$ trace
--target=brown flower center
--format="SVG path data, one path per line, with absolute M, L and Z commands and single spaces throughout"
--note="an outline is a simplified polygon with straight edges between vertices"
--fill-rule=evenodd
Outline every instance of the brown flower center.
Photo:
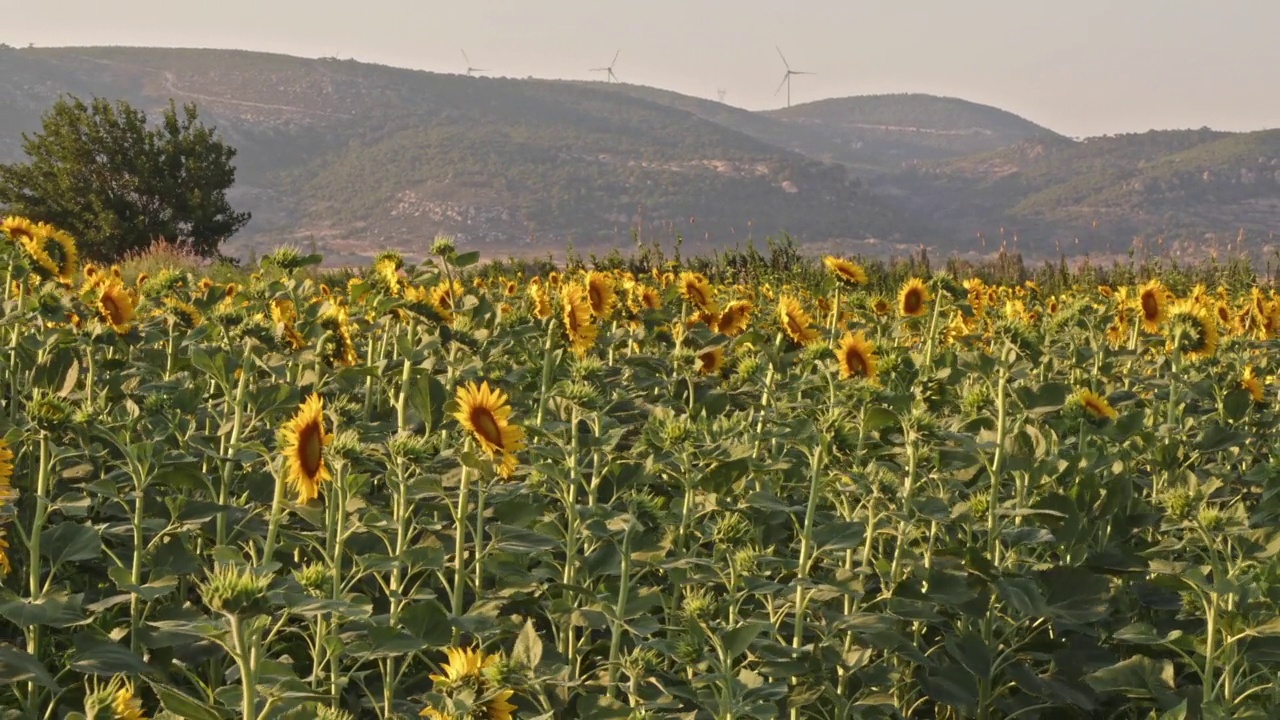
M 300 429 L 298 441 L 298 457 L 303 471 L 307 477 L 314 478 L 319 474 L 322 466 L 322 452 L 321 429 L 318 423 L 311 422 Z
M 913 288 L 906 293 L 903 299 L 903 308 L 906 314 L 914 314 L 919 311 L 923 304 L 922 296 L 919 290 Z
M 482 407 L 477 407 L 472 409 L 469 416 L 472 425 L 480 439 L 489 445 L 503 450 L 502 434 L 496 418 L 489 409 Z

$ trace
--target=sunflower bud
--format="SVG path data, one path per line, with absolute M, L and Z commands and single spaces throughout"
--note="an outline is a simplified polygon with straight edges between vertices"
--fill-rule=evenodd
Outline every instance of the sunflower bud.
M 408 433 L 399 433 L 388 441 L 388 449 L 392 455 L 413 464 L 423 464 L 433 456 L 428 439 L 420 435 Z
M 456 254 L 456 245 L 453 237 L 442 235 L 438 235 L 433 242 L 430 250 L 431 254 L 441 258 L 450 259 Z
M 250 617 L 262 614 L 267 610 L 266 594 L 270 585 L 270 577 L 256 574 L 251 568 L 240 568 L 230 565 L 217 565 L 206 577 L 200 588 L 203 600 L 214 611 L 227 615 Z
M 319 598 L 332 577 L 330 571 L 326 565 L 319 563 L 311 563 L 293 571 L 293 577 L 311 594 Z

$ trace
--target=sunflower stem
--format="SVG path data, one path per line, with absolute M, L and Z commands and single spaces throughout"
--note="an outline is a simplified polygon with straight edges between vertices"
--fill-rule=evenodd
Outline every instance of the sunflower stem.
M 794 602 L 795 608 L 792 648 L 798 650 L 802 645 L 804 636 L 805 622 L 804 616 L 807 602 L 805 591 L 805 582 L 809 576 L 809 567 L 814 558 L 813 535 L 813 528 L 820 492 L 823 453 L 826 442 L 825 435 L 817 445 L 811 458 L 811 472 L 808 498 L 801 537 L 800 553 L 797 570 L 797 584 Z M 799 717 L 799 708 L 793 706 L 790 717 L 794 720 Z
M 453 588 L 451 601 L 452 607 L 452 615 L 456 618 L 462 617 L 463 599 L 466 583 L 465 553 L 466 541 L 466 526 L 471 477 L 471 470 L 464 464 L 462 468 L 455 518 L 455 562 Z M 460 639 L 460 630 L 455 625 L 452 635 L 452 644 L 457 645 Z
M 286 481 L 284 469 L 276 473 L 274 493 L 272 503 L 267 535 L 264 543 L 263 562 L 270 562 L 275 549 L 280 520 L 283 513 L 283 504 Z
M 240 374 L 234 398 L 232 430 L 224 454 L 229 456 L 238 443 L 243 426 L 244 399 L 249 373 L 249 360 L 251 356 L 251 346 L 246 345 L 240 364 Z M 225 508 L 229 505 L 232 464 L 231 458 L 225 458 L 222 463 L 218 501 L 221 507 Z M 225 545 L 227 538 L 226 511 L 218 513 L 216 524 L 216 538 L 218 547 Z
M 545 339 L 540 389 L 538 402 L 537 419 L 537 427 L 542 427 L 546 409 L 550 385 L 553 349 L 556 326 L 554 318 L 550 318 L 547 324 L 547 334 Z
M 40 579 L 42 574 L 41 547 L 42 534 L 49 507 L 48 497 L 51 474 L 51 451 L 47 434 L 40 431 L 39 444 L 39 463 L 37 471 L 36 505 L 32 521 L 32 528 L 29 537 L 29 597 L 31 602 L 37 602 L 42 594 Z M 33 624 L 26 629 L 27 652 L 40 663 L 40 627 Z M 40 692 L 39 686 L 33 681 L 28 683 L 28 697 L 33 703 Z
M 478 597 L 483 587 L 484 529 L 484 519 L 486 500 L 487 484 L 484 477 L 479 477 L 477 484 L 477 503 L 475 517 L 475 529 L 474 574 L 475 591 Z

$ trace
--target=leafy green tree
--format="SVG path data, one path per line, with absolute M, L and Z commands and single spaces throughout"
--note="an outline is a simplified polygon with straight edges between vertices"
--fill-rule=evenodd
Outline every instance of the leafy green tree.
M 199 122 L 194 103 L 176 109 L 172 100 L 156 127 L 149 127 L 145 113 L 123 101 L 114 104 L 98 97 L 87 105 L 76 97 L 61 98 L 43 117 L 42 131 L 23 139 L 28 162 L 0 166 L 0 202 L 9 212 L 56 225 L 76 236 L 84 257 L 109 262 L 161 239 L 186 247 L 201 257 L 219 256 L 218 246 L 248 222 L 249 214 L 234 211 L 225 195 L 235 178 L 235 149 L 221 142 L 214 130 Z

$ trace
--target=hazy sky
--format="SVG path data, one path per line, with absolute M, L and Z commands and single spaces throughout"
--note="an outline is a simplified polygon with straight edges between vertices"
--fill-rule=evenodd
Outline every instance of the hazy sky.
M 754 109 L 780 106 L 785 97 L 773 95 L 784 70 L 773 46 L 780 45 L 794 68 L 818 74 L 795 79 L 794 102 L 846 95 L 894 92 L 925 92 L 956 96 L 1005 108 L 1071 136 L 1162 128 L 1211 127 L 1236 131 L 1280 126 L 1280 0 L 623 0 L 357 0 L 217 0 L 209 3 L 186 0 L 0 0 L 0 7 L 22 7 L 0 14 L 0 41 L 15 45 L 146 45 L 220 47 L 276 51 L 313 57 L 334 56 L 451 73 L 466 68 L 458 49 L 465 48 L 474 63 L 503 75 L 585 79 L 587 68 L 604 65 L 621 49 L 616 71 L 620 79 L 711 98 L 723 87 L 728 103 Z

